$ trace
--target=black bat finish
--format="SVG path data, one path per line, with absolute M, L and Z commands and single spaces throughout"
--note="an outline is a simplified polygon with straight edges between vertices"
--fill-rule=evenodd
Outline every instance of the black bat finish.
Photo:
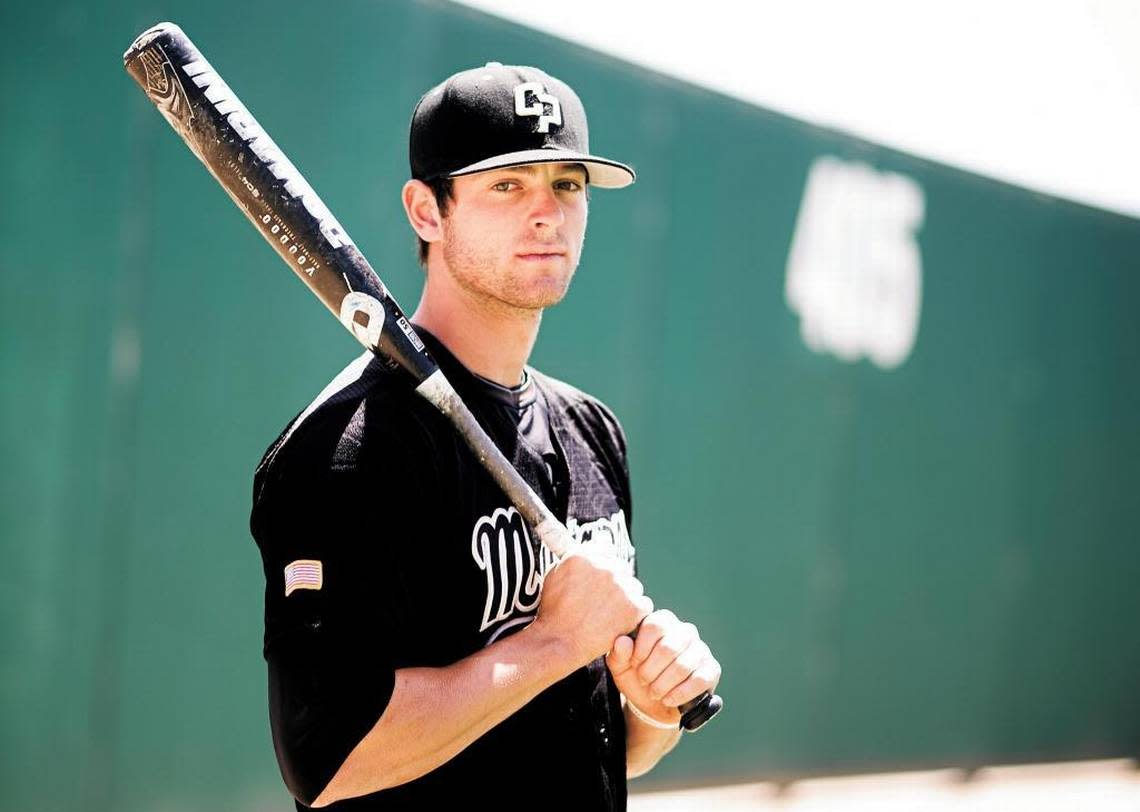
M 162 22 L 140 35 L 123 56 L 125 68 L 173 127 L 278 254 L 363 346 L 409 371 L 418 384 L 439 369 L 399 307 L 350 237 L 294 166 L 178 26 Z

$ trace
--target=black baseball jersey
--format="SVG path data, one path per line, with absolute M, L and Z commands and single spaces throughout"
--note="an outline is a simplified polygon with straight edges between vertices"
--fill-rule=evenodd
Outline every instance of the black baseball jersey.
M 347 367 L 270 447 L 256 472 L 251 528 L 262 555 L 266 581 L 264 655 L 268 664 L 270 721 L 278 763 L 300 810 L 318 795 L 352 749 L 383 714 L 399 667 L 448 665 L 525 626 L 537 612 L 543 576 L 553 561 L 447 420 L 414 392 L 410 381 L 368 354 Z M 625 809 L 625 729 L 619 694 L 601 658 L 554 685 L 437 770 L 410 783 L 328 807 L 349 810 L 434 809 L 483 798 L 503 810 L 528 808 Z M 630 493 L 623 432 L 611 412 L 597 400 L 528 368 L 526 384 L 512 391 L 471 374 L 427 331 L 421 333 L 445 374 L 508 459 L 582 543 L 607 545 L 632 562 Z

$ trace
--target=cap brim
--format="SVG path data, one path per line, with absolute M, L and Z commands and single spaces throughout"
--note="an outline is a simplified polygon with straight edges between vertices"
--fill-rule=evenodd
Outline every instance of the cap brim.
M 449 173 L 448 177 L 462 176 L 505 167 L 539 163 L 582 163 L 587 169 L 590 185 L 602 188 L 623 188 L 633 183 L 636 178 L 634 170 L 625 164 L 600 157 L 562 150 L 546 149 L 535 149 L 504 154 L 487 159 Z

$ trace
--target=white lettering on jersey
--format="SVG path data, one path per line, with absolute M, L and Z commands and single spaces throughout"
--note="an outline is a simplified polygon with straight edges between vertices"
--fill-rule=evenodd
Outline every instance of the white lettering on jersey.
M 607 518 L 602 518 L 580 525 L 574 517 L 568 518 L 567 529 L 577 543 L 603 545 L 611 548 L 614 555 L 628 562 L 633 562 L 635 553 L 625 521 L 624 512 L 620 511 Z
M 495 509 L 492 514 L 480 518 L 472 529 L 471 554 L 475 563 L 485 574 L 486 596 L 479 632 L 496 627 L 487 642 L 492 642 L 508 629 L 532 620 L 538 605 L 544 576 L 558 559 L 546 547 L 540 547 L 536 554 L 526 523 L 514 507 Z M 604 545 L 615 555 L 632 563 L 635 555 L 623 511 L 619 510 L 612 515 L 580 524 L 572 517 L 566 527 L 577 544 Z

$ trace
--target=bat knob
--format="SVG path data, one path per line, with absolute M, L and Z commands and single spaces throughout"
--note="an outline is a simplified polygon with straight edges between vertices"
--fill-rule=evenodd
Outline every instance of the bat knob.
M 706 691 L 702 695 L 679 707 L 682 714 L 680 725 L 682 729 L 692 732 L 697 730 L 723 709 L 723 699 L 718 695 Z

